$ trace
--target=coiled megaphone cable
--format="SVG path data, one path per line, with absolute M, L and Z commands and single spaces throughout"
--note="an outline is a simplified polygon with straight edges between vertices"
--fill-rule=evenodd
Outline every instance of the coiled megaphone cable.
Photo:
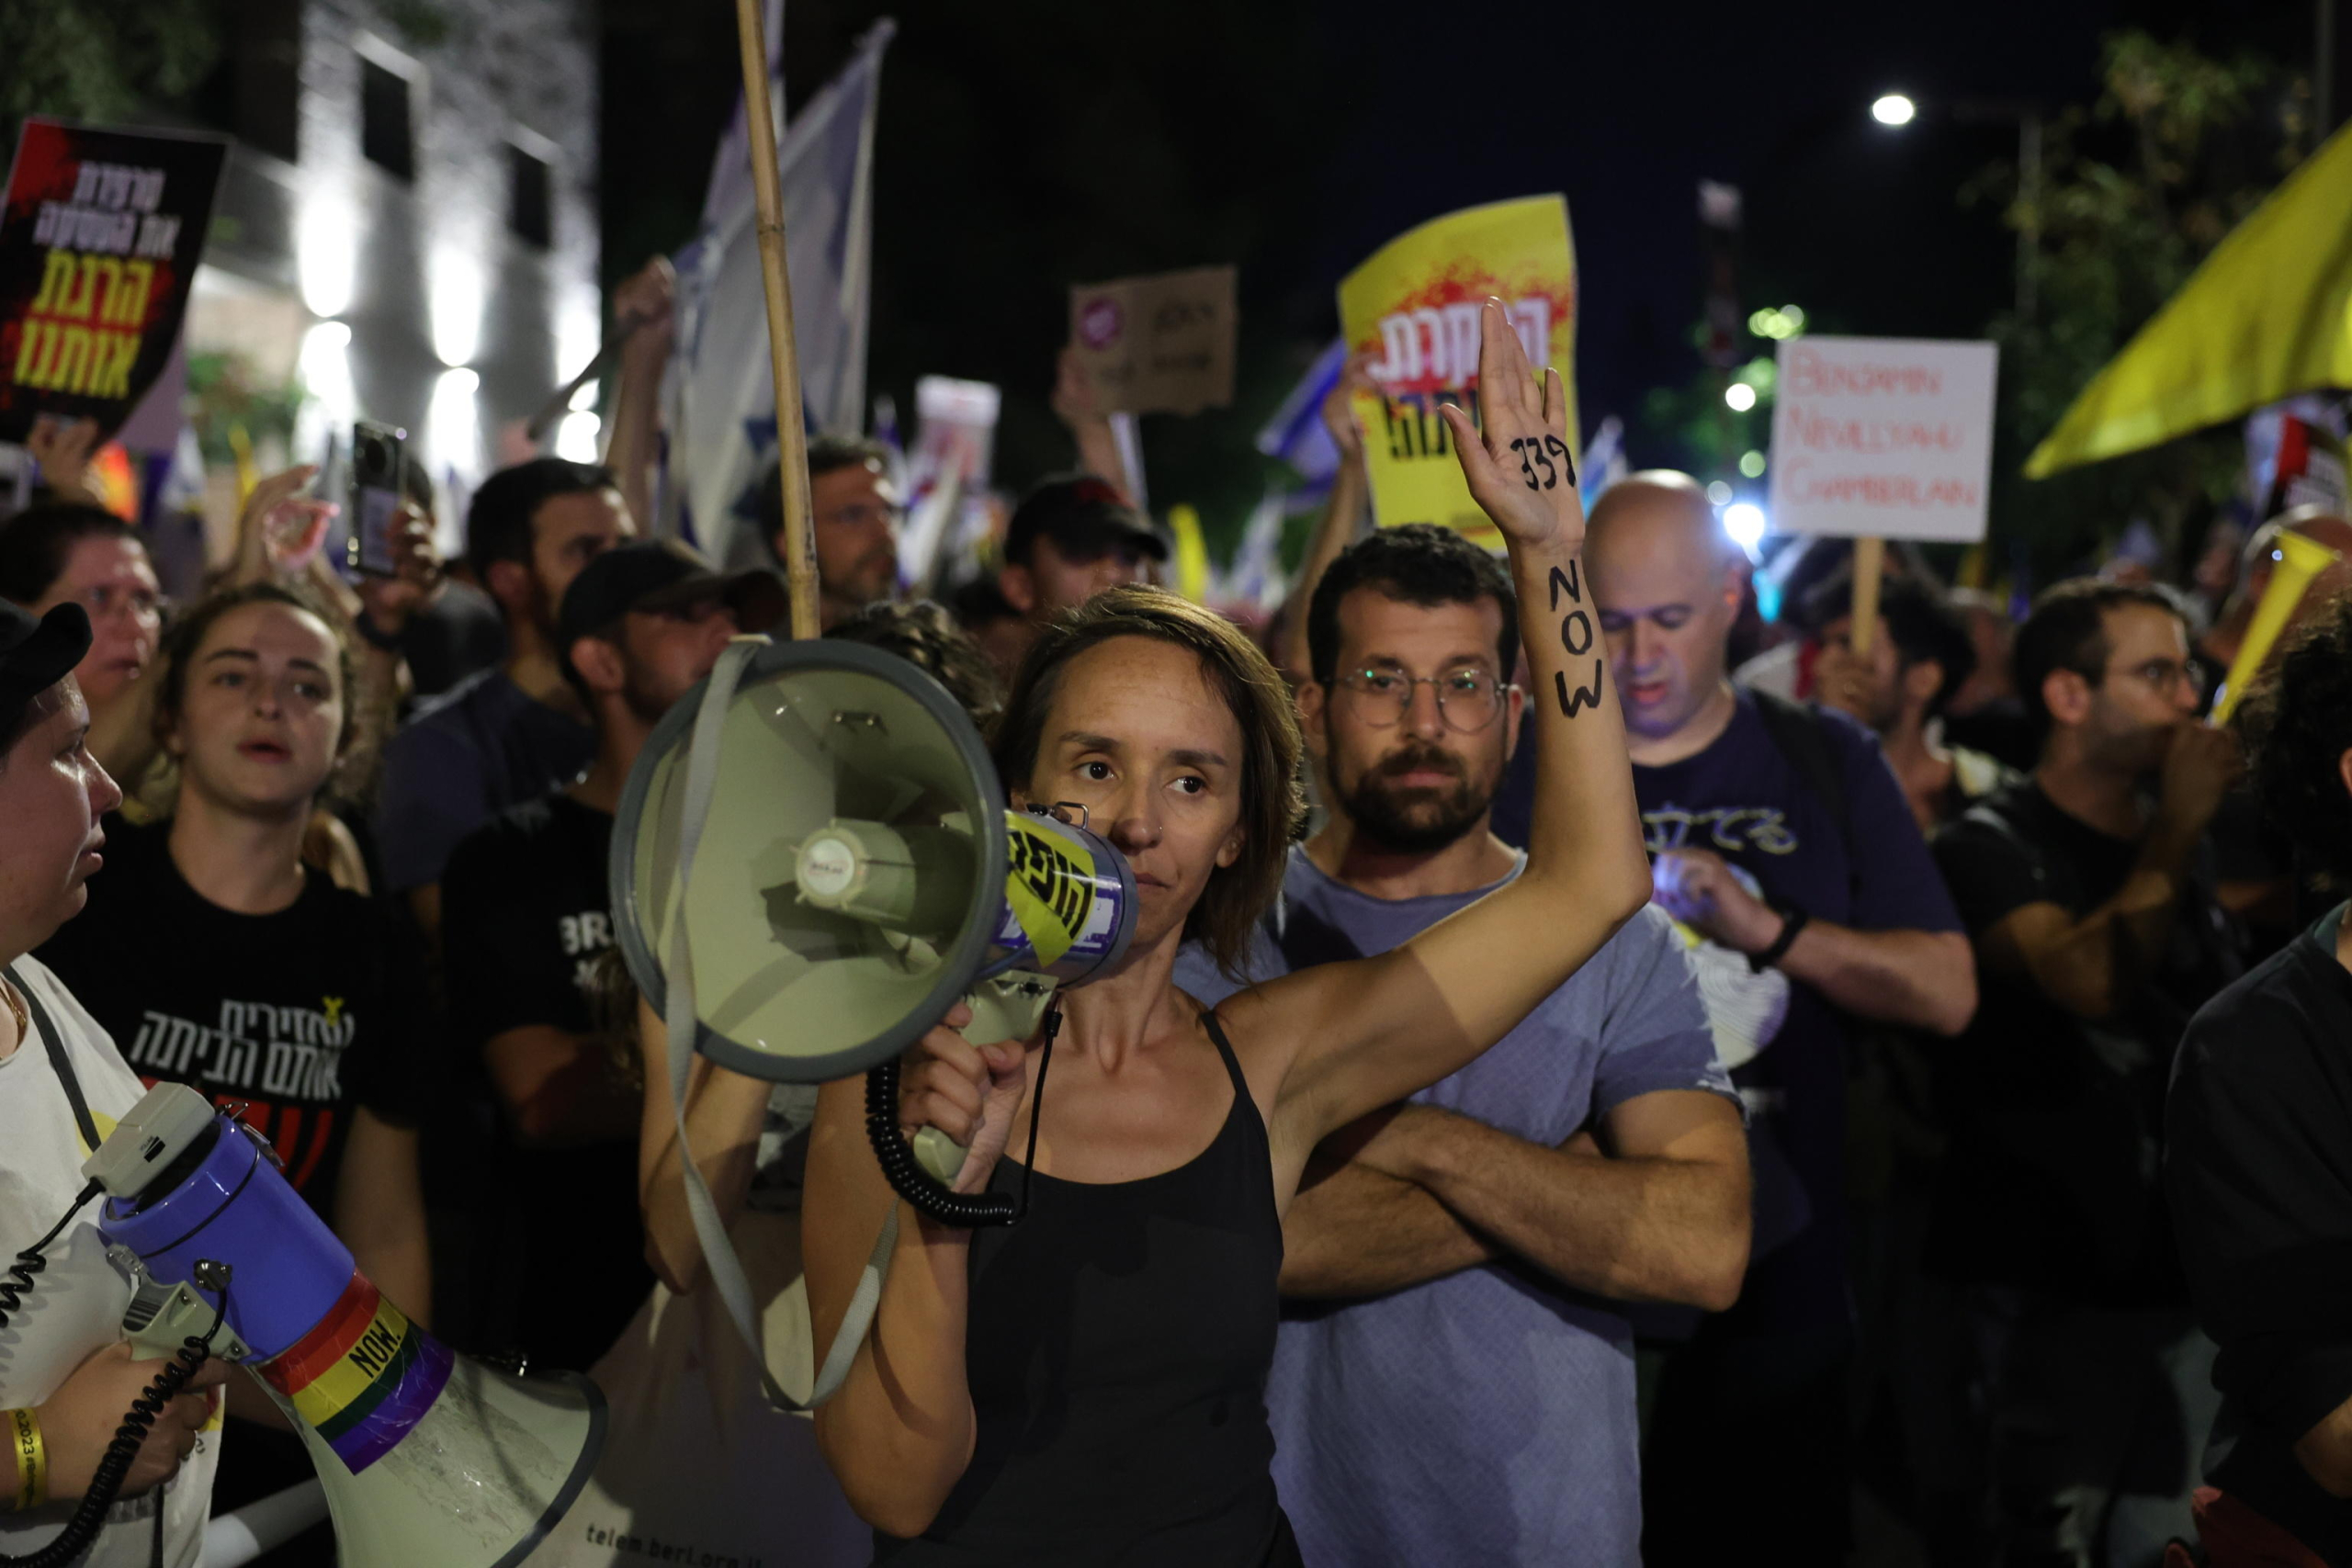
M 869 1069 L 866 1085 L 866 1119 L 869 1140 L 884 1176 L 895 1192 L 919 1211 L 942 1223 L 969 1228 L 1012 1225 L 1024 1217 L 1030 1202 L 1043 1099 L 1052 1050 L 1061 1021 L 1060 997 L 1056 995 L 1043 1021 L 1043 1043 L 1019 1198 L 998 1193 L 959 1194 L 922 1168 L 899 1127 L 900 1061 L 895 1057 Z
M 24 1555 L 0 1554 L 0 1568 L 61 1568 L 81 1558 L 99 1534 L 148 1434 L 170 1401 L 180 1393 L 209 1358 L 212 1344 L 225 1320 L 228 1289 L 225 1266 L 200 1263 L 198 1269 L 220 1269 L 213 1322 L 202 1335 L 188 1335 L 165 1367 L 132 1404 L 94 1472 L 90 1484 L 62 1532 L 46 1546 Z

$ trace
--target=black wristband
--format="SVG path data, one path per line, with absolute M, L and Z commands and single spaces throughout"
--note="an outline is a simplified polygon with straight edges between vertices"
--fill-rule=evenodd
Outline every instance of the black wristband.
M 371 647 L 388 652 L 399 652 L 401 645 L 400 637 L 396 634 L 387 634 L 378 627 L 366 609 L 362 608 L 353 619 L 353 625 L 359 637 Z
M 1810 919 L 1809 910 L 1791 903 L 1782 908 L 1783 923 L 1776 939 L 1766 950 L 1747 956 L 1751 973 L 1758 974 L 1779 964 Z

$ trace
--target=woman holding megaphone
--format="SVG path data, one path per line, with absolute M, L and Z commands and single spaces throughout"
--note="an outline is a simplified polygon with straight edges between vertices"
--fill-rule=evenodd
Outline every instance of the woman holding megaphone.
M 1651 890 L 1620 716 L 1580 560 L 1583 527 L 1557 371 L 1536 378 L 1498 301 L 1483 311 L 1483 432 L 1460 409 L 1444 409 L 1473 496 L 1508 539 L 1538 699 L 1558 709 L 1537 728 L 1539 799 L 1523 875 L 1388 954 L 1304 970 L 1234 996 L 1211 1013 L 1170 983 L 1179 946 L 1193 937 L 1230 966 L 1279 892 L 1285 852 L 1300 823 L 1299 734 L 1281 677 L 1240 633 L 1216 616 L 1153 589 L 1116 589 L 1068 614 L 1043 634 L 1019 672 L 992 744 L 1016 805 L 1075 805 L 1131 862 L 1141 908 L 1125 963 L 1069 994 L 1060 1014 L 1051 1118 L 1029 1125 L 1047 1038 L 976 1048 L 959 1034 L 960 1005 L 907 1058 L 901 1129 L 937 1128 L 967 1148 L 956 1190 L 1012 1191 L 1022 1174 L 1006 1149 L 1034 1147 L 1034 1196 L 1019 1225 L 978 1231 L 938 1224 L 906 1208 L 875 1324 L 838 1395 L 817 1411 L 818 1438 L 854 1506 L 878 1529 L 877 1562 L 899 1566 L 1104 1563 L 1220 1568 L 1298 1562 L 1268 1470 L 1273 1445 L 1261 1397 L 1275 1340 L 1282 1220 L 1310 1153 L 1326 1135 L 1455 1071 L 1516 1025 L 1645 903 Z M 895 1198 L 867 1145 L 862 1083 L 825 1088 L 808 1154 L 803 1246 L 816 1343 L 831 1342 Z

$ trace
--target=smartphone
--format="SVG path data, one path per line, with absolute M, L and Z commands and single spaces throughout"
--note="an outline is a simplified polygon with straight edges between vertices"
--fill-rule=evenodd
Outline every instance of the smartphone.
M 397 576 L 400 562 L 393 543 L 399 511 L 404 498 L 403 477 L 407 434 L 403 429 L 362 420 L 354 425 L 351 451 L 348 566 L 358 574 L 383 577 Z

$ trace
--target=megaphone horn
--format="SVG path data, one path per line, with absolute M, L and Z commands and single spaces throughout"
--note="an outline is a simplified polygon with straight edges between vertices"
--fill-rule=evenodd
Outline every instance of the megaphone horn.
M 1130 939 L 1136 898 L 1131 868 L 1073 807 L 1043 813 L 1011 810 L 981 736 L 944 689 L 914 665 L 864 644 L 818 641 L 763 646 L 730 660 L 658 723 L 631 773 L 617 810 L 610 862 L 616 940 L 647 1001 L 665 1015 L 673 978 L 690 984 L 695 1048 L 726 1067 L 774 1082 L 819 1083 L 885 1068 L 962 998 L 976 1014 L 967 1037 L 982 1043 L 1035 1034 L 1057 989 L 1117 965 Z M 1003 1200 L 958 1200 L 926 1181 L 909 1199 L 958 1224 L 1006 1219 Z M 952 1177 L 962 1152 L 934 1133 L 917 1150 L 934 1177 Z M 910 1168 L 877 1135 L 877 1151 L 896 1186 Z
M 244 1124 L 183 1085 L 163 1084 L 140 1100 L 84 1168 L 111 1194 L 98 1228 L 119 1259 L 134 1260 L 140 1287 L 125 1325 L 134 1344 L 160 1355 L 199 1337 L 216 1357 L 243 1363 L 295 1426 L 323 1484 L 344 1568 L 507 1568 L 526 1555 L 571 1506 L 602 1451 L 606 1409 L 596 1387 L 582 1375 L 514 1377 L 451 1351 L 357 1272 L 350 1254 L 278 1173 L 274 1155 Z

